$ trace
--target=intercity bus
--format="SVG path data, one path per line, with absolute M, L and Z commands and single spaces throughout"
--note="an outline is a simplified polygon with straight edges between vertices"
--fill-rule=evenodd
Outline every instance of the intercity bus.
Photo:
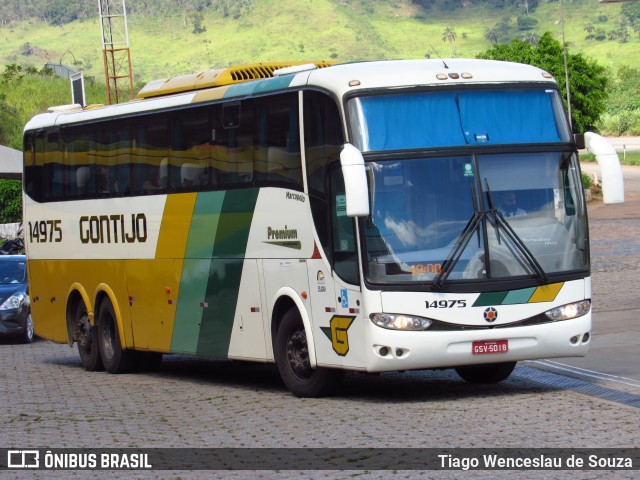
M 298 397 L 328 394 L 345 371 L 374 372 L 453 368 L 468 383 L 494 383 L 506 379 L 520 360 L 586 355 L 591 329 L 591 290 L 587 217 L 577 153 L 577 138 L 572 134 L 557 85 L 550 74 L 532 66 L 484 60 L 449 59 L 381 61 L 334 65 L 281 63 L 246 65 L 153 81 L 142 89 L 136 101 L 108 106 L 53 108 L 26 124 L 24 140 L 24 218 L 32 310 L 37 336 L 77 347 L 83 368 L 118 373 L 157 366 L 163 354 L 186 354 L 235 360 L 275 363 L 285 385 Z

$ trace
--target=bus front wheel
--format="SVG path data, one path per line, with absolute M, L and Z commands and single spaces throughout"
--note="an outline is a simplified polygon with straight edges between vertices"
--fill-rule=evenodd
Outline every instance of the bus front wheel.
M 75 318 L 75 330 L 74 334 L 81 363 L 84 369 L 88 371 L 99 371 L 104 369 L 99 351 L 98 338 L 98 327 L 91 325 L 87 309 L 83 301 L 80 301 L 77 306 Z
M 503 363 L 476 365 L 455 368 L 456 373 L 467 382 L 475 384 L 492 384 L 500 382 L 508 378 L 514 369 L 517 362 L 506 362 Z
M 135 351 L 123 349 L 121 345 L 119 333 L 117 327 L 116 318 L 113 306 L 110 300 L 106 299 L 101 302 L 98 315 L 99 347 L 102 360 L 105 369 L 110 373 L 124 373 L 132 370 L 135 364 Z
M 298 309 L 290 309 L 285 314 L 276 334 L 275 351 L 276 361 L 280 376 L 288 389 L 295 395 L 299 397 L 317 397 L 328 394 L 340 381 L 343 371 L 324 368 L 311 368 L 306 333 Z

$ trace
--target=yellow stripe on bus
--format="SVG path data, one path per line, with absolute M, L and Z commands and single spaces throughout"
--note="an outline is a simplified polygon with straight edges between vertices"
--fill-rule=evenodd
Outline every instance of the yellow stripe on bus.
M 528 303 L 550 302 L 554 300 L 562 288 L 565 282 L 560 282 L 562 283 L 557 283 L 538 287 L 530 298 Z
M 155 255 L 155 259 L 166 258 L 183 259 L 185 251 L 197 193 L 180 194 L 168 195 L 165 206 Z

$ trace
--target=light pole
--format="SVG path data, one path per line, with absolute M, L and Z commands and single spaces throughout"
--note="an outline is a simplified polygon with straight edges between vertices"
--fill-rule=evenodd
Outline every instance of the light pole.
M 568 116 L 571 129 L 572 127 L 571 101 L 568 66 L 567 55 L 567 51 L 565 39 L 565 28 L 563 6 L 563 0 L 559 0 L 560 8 L 561 20 L 562 42 L 564 62 L 565 79 L 567 102 Z

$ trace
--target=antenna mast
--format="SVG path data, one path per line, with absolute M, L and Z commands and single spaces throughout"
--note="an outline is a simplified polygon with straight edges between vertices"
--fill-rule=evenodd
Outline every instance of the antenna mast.
M 111 104 L 134 99 L 131 61 L 126 14 L 125 0 L 98 0 L 102 34 L 103 56 L 106 85 L 107 104 Z M 128 97 L 126 91 L 129 91 Z

